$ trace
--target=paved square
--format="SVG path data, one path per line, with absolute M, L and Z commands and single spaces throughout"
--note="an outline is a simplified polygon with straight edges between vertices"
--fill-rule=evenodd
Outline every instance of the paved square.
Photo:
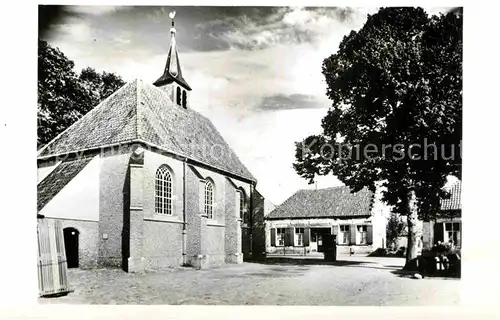
M 39 298 L 40 303 L 130 304 L 168 304 L 172 305 L 187 304 L 214 305 L 368 305 L 376 306 L 458 305 L 460 301 L 460 279 L 425 278 L 420 281 L 398 273 L 404 263 L 402 258 L 378 258 L 339 256 L 337 262 L 327 263 L 319 259 L 285 259 L 276 258 L 265 264 L 247 263 L 205 270 L 196 270 L 185 268 L 141 274 L 131 274 L 115 269 L 79 270 L 70 269 L 70 285 L 75 290 L 66 296 L 57 298 Z

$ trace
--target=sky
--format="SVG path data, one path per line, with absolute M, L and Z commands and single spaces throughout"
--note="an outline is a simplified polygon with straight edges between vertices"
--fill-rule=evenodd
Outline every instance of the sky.
M 369 14 L 375 13 L 377 8 L 362 8 L 252 7 L 188 7 L 130 6 L 72 6 L 67 9 L 72 13 L 52 26 L 45 38 L 51 45 L 59 48 L 69 59 L 73 60 L 77 71 L 89 66 L 99 71 L 115 72 L 128 82 L 137 78 L 152 82 L 162 75 L 169 47 L 171 21 L 167 14 L 175 10 L 176 39 L 183 76 L 192 88 L 190 99 L 191 107 L 211 120 L 245 165 L 258 180 L 257 190 L 273 203 L 279 205 L 299 189 L 320 188 L 342 185 L 334 176 L 319 177 L 313 186 L 296 174 L 292 166 L 295 152 L 294 142 L 321 131 L 321 120 L 326 114 L 331 102 L 326 97 L 326 87 L 321 70 L 323 60 L 336 52 L 343 37 L 351 31 L 361 28 Z M 446 11 L 450 8 L 424 8 L 431 14 Z

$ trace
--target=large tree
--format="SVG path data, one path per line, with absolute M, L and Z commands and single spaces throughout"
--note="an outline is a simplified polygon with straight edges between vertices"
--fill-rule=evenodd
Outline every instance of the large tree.
M 99 73 L 91 68 L 83 69 L 79 75 L 74 70 L 74 62 L 68 59 L 59 49 L 51 47 L 46 41 L 39 39 L 38 44 L 38 136 L 37 143 L 39 148 L 47 143 L 116 90 L 124 84 L 122 78 L 112 73 Z
M 324 60 L 322 69 L 327 85 L 327 95 L 332 102 L 332 106 L 322 121 L 323 134 L 307 137 L 304 141 L 296 143 L 296 160 L 294 167 L 297 173 L 312 183 L 317 175 L 334 174 L 354 192 L 366 187 L 373 191 L 380 185 L 384 201 L 400 215 L 407 217 L 408 239 L 407 262 L 416 257 L 416 236 L 414 227 L 417 218 L 427 220 L 435 218 L 439 211 L 440 198 L 448 196 L 442 189 L 448 175 L 460 176 L 461 168 L 462 108 L 462 16 L 452 13 L 429 17 L 422 8 L 383 8 L 373 15 L 369 15 L 365 24 L 358 32 L 353 31 L 343 39 L 337 52 Z

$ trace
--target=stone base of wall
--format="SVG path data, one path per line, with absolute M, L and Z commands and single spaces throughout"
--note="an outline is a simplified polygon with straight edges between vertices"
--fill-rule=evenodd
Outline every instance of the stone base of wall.
M 210 263 L 209 258 L 211 258 L 207 255 L 197 255 L 189 257 L 188 261 L 189 265 L 190 265 L 196 269 L 206 269 L 210 267 Z
M 122 268 L 123 266 L 123 264 L 122 257 L 99 257 L 97 262 L 97 266 L 101 268 Z
M 235 253 L 233 254 L 227 254 L 225 257 L 225 263 L 230 264 L 239 264 L 243 263 L 243 254 L 241 253 Z
M 145 269 L 145 261 L 144 257 L 138 258 L 133 258 L 129 257 L 128 260 L 128 272 L 134 273 L 137 272 L 143 272 Z
M 147 257 L 146 260 L 145 265 L 145 269 L 148 270 L 158 270 L 171 268 L 178 267 L 182 266 L 183 260 L 182 262 L 182 257 Z
M 198 270 L 201 269 L 205 269 L 209 268 L 209 257 L 206 255 L 198 255 L 193 257 L 190 259 L 191 263 L 191 266 Z
M 214 267 L 223 266 L 225 263 L 225 254 L 211 254 L 209 255 L 210 259 L 210 267 Z

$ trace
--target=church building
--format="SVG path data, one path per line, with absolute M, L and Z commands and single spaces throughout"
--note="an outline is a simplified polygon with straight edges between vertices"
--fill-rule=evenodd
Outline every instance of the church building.
M 176 30 L 172 19 L 170 47 L 164 72 L 153 84 L 138 80 L 127 83 L 42 148 L 37 154 L 38 172 L 38 214 L 48 219 L 57 219 L 63 224 L 68 267 L 120 267 L 129 272 L 134 272 L 187 265 L 202 269 L 228 263 L 242 263 L 244 255 L 255 258 L 265 250 L 262 210 L 254 211 L 264 199 L 256 190 L 256 179 L 243 164 L 208 118 L 192 109 L 190 99 L 191 89 L 183 75 L 176 45 Z M 254 221 L 260 221 L 261 230 L 253 230 Z

